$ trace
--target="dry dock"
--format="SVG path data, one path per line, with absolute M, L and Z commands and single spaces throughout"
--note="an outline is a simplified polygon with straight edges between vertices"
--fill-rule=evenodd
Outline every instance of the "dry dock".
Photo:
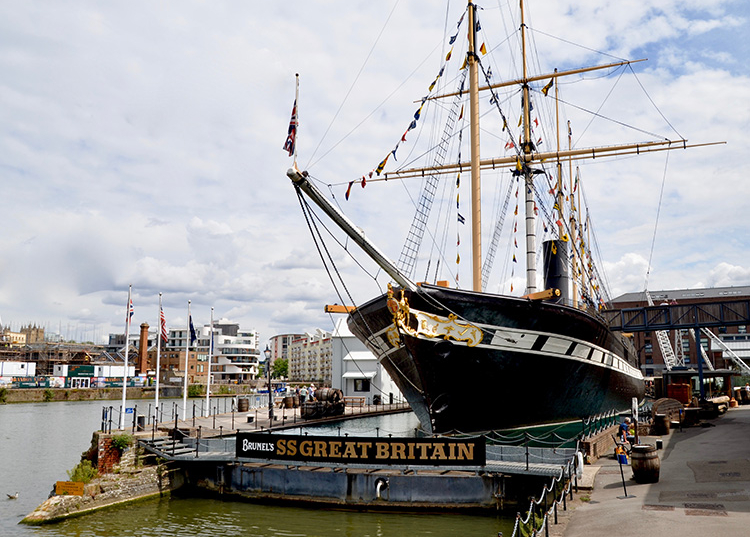
M 573 512 L 562 534 L 565 537 L 580 537 L 612 535 L 651 535 L 663 537 L 706 537 L 722 535 L 748 535 L 750 530 L 750 405 L 731 409 L 724 415 L 716 419 L 704 422 L 705 426 L 687 428 L 682 431 L 672 430 L 669 435 L 663 437 L 664 449 L 659 452 L 661 463 L 659 483 L 638 484 L 630 478 L 630 467 L 624 467 L 628 497 L 625 498 L 618 463 L 612 458 L 601 458 L 585 472 L 593 477 L 594 487 L 589 501 L 581 502 Z M 657 437 L 648 437 L 645 441 L 653 444 Z

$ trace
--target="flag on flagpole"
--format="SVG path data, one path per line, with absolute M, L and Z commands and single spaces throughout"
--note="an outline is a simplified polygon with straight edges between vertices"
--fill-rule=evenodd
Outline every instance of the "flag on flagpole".
M 134 315 L 134 309 L 133 305 L 132 298 L 129 297 L 128 302 L 128 304 L 126 316 L 126 326 L 130 326 L 132 316 Z
M 166 343 L 168 340 L 168 335 L 165 315 L 162 307 L 160 305 L 160 335 L 162 340 Z
M 289 156 L 293 156 L 295 153 L 296 135 L 298 123 L 297 114 L 297 100 L 295 99 L 293 107 L 289 126 L 288 131 L 288 135 L 284 144 L 283 149 L 287 151 Z
M 190 315 L 189 318 L 189 323 L 190 341 L 190 345 L 192 345 L 197 339 L 197 337 L 195 329 L 192 320 L 192 315 Z

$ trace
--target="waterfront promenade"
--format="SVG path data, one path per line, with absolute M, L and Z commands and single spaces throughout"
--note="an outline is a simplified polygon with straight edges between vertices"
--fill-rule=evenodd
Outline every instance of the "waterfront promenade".
M 750 533 L 750 405 L 731 409 L 719 418 L 702 422 L 707 425 L 671 431 L 669 435 L 663 437 L 664 448 L 659 452 L 661 466 L 659 483 L 638 484 L 630 478 L 632 474 L 630 466 L 624 467 L 628 497 L 625 498 L 619 466 L 613 458 L 602 458 L 586 470 L 587 478 L 594 481 L 588 501 L 579 501 L 561 532 L 554 532 L 565 537 L 595 537 L 607 535 L 635 535 L 667 537 L 704 537 L 720 535 L 741 536 Z M 657 437 L 641 438 L 642 443 L 655 443 Z
M 371 416 L 409 411 L 411 407 L 406 403 L 395 403 L 392 404 L 346 406 L 344 416 L 335 416 L 319 419 L 302 419 L 301 414 L 301 408 L 281 408 L 277 406 L 273 409 L 274 417 L 273 423 L 269 418 L 269 411 L 267 407 L 252 408 L 246 411 L 238 412 L 221 413 L 205 417 L 197 415 L 184 420 L 179 418 L 176 424 L 174 420 L 165 420 L 158 425 L 160 430 L 172 429 L 176 426 L 183 431 L 189 430 L 194 431 L 200 429 L 202 438 L 232 434 L 237 431 L 247 432 L 266 431 L 270 428 L 276 429 L 315 425 L 323 423 L 362 416 Z M 126 430 L 132 429 L 131 423 L 132 417 L 126 421 Z M 151 425 L 147 425 L 146 431 L 151 431 Z M 385 435 L 393 431 L 381 431 Z M 115 423 L 113 430 L 117 427 Z

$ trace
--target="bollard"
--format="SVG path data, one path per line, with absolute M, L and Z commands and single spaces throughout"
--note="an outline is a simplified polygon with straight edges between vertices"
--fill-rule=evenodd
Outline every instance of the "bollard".
M 174 425 L 173 439 L 172 454 L 174 457 L 174 454 L 176 446 L 177 426 L 178 415 L 179 414 L 175 413 L 175 427 Z
M 525 439 L 525 453 L 526 467 L 526 471 L 530 470 L 529 469 L 529 434 L 530 433 L 526 432 L 524 433 Z

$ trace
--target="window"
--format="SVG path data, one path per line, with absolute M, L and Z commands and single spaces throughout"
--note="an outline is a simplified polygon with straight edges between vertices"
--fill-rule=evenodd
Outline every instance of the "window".
M 370 392 L 370 379 L 354 379 L 354 392 Z

